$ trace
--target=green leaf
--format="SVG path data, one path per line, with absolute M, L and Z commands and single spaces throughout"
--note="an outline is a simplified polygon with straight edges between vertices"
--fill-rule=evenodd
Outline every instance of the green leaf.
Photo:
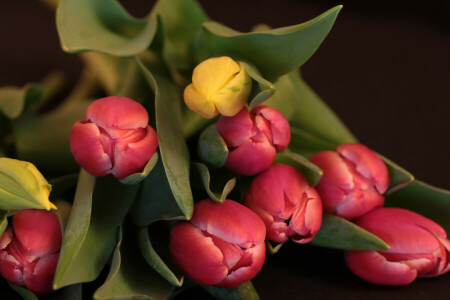
M 251 281 L 247 281 L 239 286 L 232 288 L 220 288 L 209 285 L 202 285 L 202 289 L 203 288 L 215 298 L 221 300 L 258 300 L 260 299 Z
M 450 191 L 434 187 L 423 182 L 416 180 L 411 184 L 388 195 L 386 199 L 386 205 L 388 206 L 405 208 L 416 212 L 436 222 L 444 228 L 448 232 L 450 232 Z
M 9 286 L 14 290 L 25 300 L 39 300 L 39 299 L 34 293 L 23 287 L 17 286 L 12 284 L 8 282 Z
M 0 237 L 2 236 L 8 224 L 7 218 L 8 214 L 8 211 L 2 210 L 0 210 Z
M 60 289 L 45 297 L 45 300 L 82 300 L 82 285 L 80 284 L 74 284 Z
M 65 232 L 59 261 L 54 281 L 54 287 L 57 288 L 76 283 L 93 281 L 98 276 L 108 260 L 117 242 L 116 230 L 122 224 L 123 220 L 135 198 L 138 190 L 138 185 L 124 185 L 110 175 L 98 178 L 92 195 L 93 180 L 91 175 L 87 175 L 82 170 L 70 218 Z
M 246 71 L 252 79 L 258 83 L 258 87 L 256 89 L 253 85 L 252 92 L 250 96 L 251 102 L 250 100 L 249 108 L 250 110 L 262 103 L 273 95 L 275 91 L 275 86 L 270 82 L 261 76 L 258 70 L 253 66 L 247 62 L 242 62 L 244 67 Z
M 72 205 L 66 201 L 62 199 L 58 199 L 54 201 L 55 205 L 58 209 L 53 212 L 57 215 L 61 225 L 61 229 L 62 233 L 64 233 L 69 219 L 72 207 Z
M 56 18 L 58 32 L 63 50 L 71 53 L 92 50 L 118 56 L 127 56 L 134 55 L 143 51 L 148 48 L 156 32 L 157 22 L 155 16 L 149 16 L 143 19 L 137 19 L 128 14 L 118 2 L 113 0 L 61 0 L 57 9 Z
M 158 160 L 158 153 L 155 153 L 146 165 L 143 171 L 139 173 L 132 174 L 124 178 L 119 180 L 121 183 L 126 184 L 135 184 L 140 182 L 146 178 L 151 171 L 152 171 Z
M 241 33 L 214 22 L 206 22 L 203 24 L 204 30 L 204 40 L 201 46 L 203 51 L 199 60 L 203 60 L 209 57 L 224 55 L 231 56 L 241 60 L 252 62 L 261 72 L 263 77 L 271 81 L 298 68 L 310 58 L 322 42 L 330 30 L 342 6 L 336 6 L 319 16 L 305 23 L 261 32 Z
M 270 254 L 276 254 L 281 248 L 285 243 L 278 243 L 274 245 L 267 239 L 265 241 L 266 248 L 266 252 Z
M 201 134 L 199 138 L 198 151 L 199 157 L 206 163 L 216 168 L 220 168 L 224 166 L 226 162 L 228 155 L 229 151 L 225 141 L 218 132 L 215 124 L 212 124 L 204 130 Z
M 314 245 L 338 249 L 359 250 L 387 250 L 390 248 L 386 243 L 376 236 L 356 225 L 351 222 L 337 216 L 324 214 L 322 224 L 320 229 L 310 243 Z
M 201 28 L 202 24 L 207 18 L 201 7 L 194 0 L 159 0 L 155 6 L 153 12 L 160 15 L 163 21 L 166 37 L 164 48 L 164 58 L 168 61 L 170 65 L 178 69 L 185 70 L 191 69 L 194 63 L 193 54 L 193 49 L 196 38 Z
M 27 104 L 33 102 L 37 102 L 42 96 L 43 90 L 42 86 L 38 84 L 31 83 L 26 85 L 22 88 L 10 86 L 7 86 L 0 88 L 0 110 L 4 115 L 10 119 L 15 119 L 22 113 L 24 109 Z
M 230 192 L 232 191 L 236 184 L 236 178 L 228 176 L 223 177 L 223 170 L 221 175 L 217 171 L 213 176 L 213 181 L 211 178 L 210 171 L 207 166 L 201 163 L 193 162 L 192 165 L 192 169 L 193 177 L 200 181 L 203 187 L 210 198 L 215 201 L 219 203 L 223 203 Z
M 191 218 L 193 211 L 193 198 L 189 181 L 189 152 L 183 136 L 181 118 L 181 102 L 179 92 L 176 86 L 166 78 L 156 72 L 152 73 L 138 58 L 137 61 L 155 94 L 155 105 L 156 123 L 161 157 L 170 187 L 176 202 L 187 219 Z
M 312 163 L 307 159 L 299 154 L 294 153 L 285 151 L 284 152 L 277 154 L 275 162 L 277 163 L 281 163 L 293 166 L 300 170 L 301 172 L 306 178 L 311 186 L 315 186 L 319 181 L 322 175 L 323 175 L 323 171 L 317 166 Z
M 97 300 L 116 299 L 153 299 L 151 300 L 167 299 L 174 288 L 148 265 L 142 257 L 138 250 L 133 236 L 127 231 L 125 231 L 123 243 L 120 236 L 113 256 L 110 271 L 106 280 L 102 286 L 95 292 L 93 298 Z
M 378 156 L 382 159 L 385 164 L 387 168 L 389 173 L 390 185 L 386 193 L 387 195 L 410 184 L 414 181 L 414 176 L 409 172 L 404 169 L 385 157 L 377 153 Z
M 163 160 L 158 160 L 157 164 L 147 178 L 141 183 L 141 187 L 131 213 L 132 218 L 134 223 L 139 226 L 146 226 L 159 220 L 180 219 L 186 219 L 183 213 L 180 209 L 172 193 L 162 161 Z
M 150 237 L 148 227 L 140 227 L 138 231 L 138 244 L 143 257 L 149 266 L 150 266 L 173 285 L 180 287 L 183 283 L 184 276 L 173 266 L 168 249 L 170 232 L 170 227 L 166 225 L 158 226 L 155 228 L 153 224 L 150 228 L 153 237 Z
M 314 92 L 300 77 L 297 70 L 279 78 L 275 84 L 276 92 L 266 103 L 266 105 L 272 106 L 283 114 L 292 126 L 306 132 L 312 136 L 326 143 L 331 144 L 332 148 L 343 143 L 356 142 L 356 139 L 338 117 Z

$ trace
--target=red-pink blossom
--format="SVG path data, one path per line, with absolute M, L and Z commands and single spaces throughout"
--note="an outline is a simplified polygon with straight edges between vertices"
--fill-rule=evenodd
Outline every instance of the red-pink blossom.
M 193 216 L 190 222 L 184 221 L 179 222 L 173 227 L 170 237 L 170 251 L 174 262 L 184 274 L 192 280 L 200 284 L 211 285 L 228 288 L 237 286 L 253 278 L 262 268 L 265 258 L 265 226 L 261 219 L 252 211 L 246 207 L 231 200 L 226 200 L 221 204 L 208 199 L 196 203 Z
M 320 195 L 323 201 L 324 211 L 349 219 L 361 216 L 371 210 L 384 204 L 384 198 L 383 194 L 387 189 L 389 185 L 389 177 L 387 167 L 379 157 L 371 150 L 362 144 L 352 143 L 339 145 L 335 151 L 323 151 L 314 155 L 310 160 L 323 170 L 323 175 L 316 188 Z
M 0 274 L 13 284 L 25 287 L 38 295 L 44 295 L 50 293 L 52 289 L 53 278 L 56 270 L 62 239 L 61 226 L 58 218 L 54 213 L 43 210 L 22 210 L 13 216 L 13 220 L 12 225 L 8 226 L 0 239 Z
M 77 162 L 89 173 L 95 176 L 103 176 L 111 173 L 117 178 L 121 179 L 129 175 L 142 171 L 146 164 L 154 154 L 158 145 L 158 141 L 156 133 L 152 127 L 148 125 L 149 118 L 146 110 L 142 105 L 128 98 L 111 96 L 92 102 L 87 109 L 86 120 L 76 122 L 72 129 L 70 139 L 71 150 Z
M 216 125 L 217 130 L 225 141 L 229 149 L 228 157 L 225 166 L 238 174 L 245 175 L 253 175 L 261 172 L 268 168 L 274 161 L 276 153 L 282 151 L 288 146 L 290 139 L 290 127 L 288 122 L 280 112 L 270 107 L 261 105 L 253 109 L 250 113 L 245 106 L 237 115 L 230 117 L 221 116 Z
M 349 269 L 358 276 L 367 281 L 372 283 L 386 285 L 405 285 L 410 283 L 418 277 L 431 277 L 443 274 L 450 270 L 450 243 L 443 228 L 431 220 L 411 211 L 399 208 L 378 208 L 353 221 L 358 225 L 377 236 L 390 246 L 390 250 L 368 251 L 346 251 L 346 262 Z
M 281 164 L 275 164 L 259 175 L 252 181 L 249 192 L 245 195 L 244 201 L 245 205 L 257 213 L 265 223 L 267 231 L 267 238 L 272 241 L 279 243 L 286 242 L 289 238 L 298 243 L 307 243 L 313 238 L 321 226 L 322 218 L 322 205 L 320 197 L 314 188 L 310 186 L 302 173 L 292 166 Z

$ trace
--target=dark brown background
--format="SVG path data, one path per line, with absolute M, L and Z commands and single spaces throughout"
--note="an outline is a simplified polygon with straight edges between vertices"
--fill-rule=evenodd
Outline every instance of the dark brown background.
M 388 157 L 411 172 L 418 178 L 431 184 L 450 189 L 450 87 L 450 68 L 449 1 L 424 1 L 419 4 L 409 1 L 297 1 L 293 0 L 273 1 L 218 1 L 200 0 L 210 18 L 241 31 L 247 31 L 258 22 L 277 27 L 301 23 L 314 17 L 335 5 L 344 3 L 344 7 L 334 27 L 320 49 L 302 68 L 304 77 L 316 91 L 344 121 L 361 142 Z M 406 287 L 379 287 L 362 282 L 346 270 L 340 251 L 288 244 L 275 256 L 269 257 L 262 271 L 253 281 L 262 299 L 404 299 L 450 299 L 450 274 L 436 278 L 419 280 Z M 52 11 L 34 1 L 0 1 L 0 85 L 22 85 L 30 81 L 38 81 L 55 68 L 63 70 L 69 78 L 69 82 L 74 83 L 81 69 L 81 63 L 75 56 L 66 54 L 60 50 Z M 135 16 L 145 16 L 155 1 L 127 0 L 122 2 Z M 1 280 L 0 299 L 16 299 Z M 208 298 L 203 292 L 196 290 L 182 297 Z

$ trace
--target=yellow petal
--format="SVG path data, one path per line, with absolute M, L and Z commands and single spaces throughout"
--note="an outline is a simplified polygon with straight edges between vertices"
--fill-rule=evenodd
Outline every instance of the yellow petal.
M 240 62 L 240 71 L 227 85 L 217 92 L 211 98 L 215 105 L 219 113 L 225 116 L 233 116 L 237 114 L 245 105 L 247 101 L 251 91 L 252 82 L 250 77 L 245 70 L 242 64 Z
M 198 93 L 192 83 L 185 88 L 184 93 L 184 100 L 187 106 L 193 111 L 199 114 L 205 118 L 212 118 L 216 116 L 218 112 L 213 102 L 209 100 L 199 93 Z

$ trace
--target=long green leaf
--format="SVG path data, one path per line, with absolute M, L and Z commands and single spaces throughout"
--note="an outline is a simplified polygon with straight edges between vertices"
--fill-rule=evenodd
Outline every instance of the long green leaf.
M 14 285 L 8 282 L 9 286 L 15 291 L 25 300 L 39 300 L 39 299 L 34 293 L 23 287 Z
M 93 298 L 97 300 L 128 299 L 146 299 L 159 300 L 167 299 L 174 288 L 149 266 L 144 260 L 136 247 L 136 243 L 129 231 L 124 232 L 123 243 L 121 237 L 115 249 L 108 277 L 104 283 L 94 294 Z
M 258 300 L 260 299 L 251 281 L 248 281 L 234 288 L 220 288 L 209 285 L 202 285 L 202 287 L 216 299 L 223 300 Z
M 298 68 L 310 58 L 322 42 L 330 30 L 342 6 L 336 6 L 319 16 L 303 24 L 259 32 L 243 33 L 238 32 L 215 22 L 205 22 L 203 26 L 204 28 L 204 38 L 202 46 L 201 60 L 214 56 L 225 55 L 230 56 L 253 63 L 261 72 L 263 77 L 271 81 Z
M 310 243 L 314 245 L 338 249 L 359 250 L 386 250 L 390 248 L 384 241 L 367 231 L 347 220 L 333 215 L 324 214 L 321 227 L 314 238 Z
M 181 120 L 181 104 L 177 87 L 167 79 L 156 72 L 152 73 L 138 58 L 138 63 L 148 82 L 155 94 L 155 102 L 156 124 L 159 141 L 160 154 L 171 190 L 178 205 L 187 219 L 191 218 L 193 211 L 193 198 L 189 181 L 189 152 L 183 136 Z
M 63 50 L 70 52 L 76 52 L 93 50 L 119 56 L 127 56 L 134 55 L 143 51 L 148 48 L 156 32 L 156 18 L 151 16 L 144 19 L 137 19 L 128 14 L 121 6 L 118 1 L 112 0 L 61 0 L 57 9 L 56 19 L 58 32 Z
M 112 253 L 117 241 L 116 230 L 122 224 L 123 220 L 135 198 L 138 190 L 138 185 L 126 185 L 122 184 L 116 179 L 110 175 L 98 178 L 92 198 L 84 199 L 78 203 L 76 197 L 71 214 L 64 236 L 59 262 L 55 276 L 54 283 L 55 288 L 81 282 L 88 282 L 97 278 Z M 88 218 L 88 212 L 92 204 L 92 216 Z M 83 190 L 83 185 L 78 189 Z M 91 190 L 90 186 L 87 191 Z
M 388 206 L 405 208 L 416 212 L 429 218 L 441 225 L 447 232 L 450 232 L 450 191 L 437 188 L 417 180 L 415 182 L 387 196 L 386 201 L 386 205 Z
M 396 164 L 387 158 L 379 154 L 378 155 L 383 161 L 387 167 L 389 173 L 390 185 L 387 192 L 385 193 L 389 194 L 410 184 L 414 181 L 414 177 L 412 174 Z
M 6 86 L 0 88 L 0 112 L 10 119 L 14 119 L 18 117 L 23 111 L 26 105 L 31 102 L 36 102 L 42 97 L 43 91 L 42 86 L 38 84 L 30 83 L 21 88 L 12 86 Z
M 247 62 L 242 62 L 246 71 L 253 80 L 257 82 L 258 86 L 257 87 L 253 86 L 252 90 L 252 94 L 250 96 L 250 100 L 249 109 L 252 109 L 258 105 L 262 103 L 273 95 L 275 91 L 275 86 L 270 82 L 264 78 L 262 76 L 259 72 L 254 66 Z
M 0 211 L 0 236 L 2 236 L 8 224 L 7 217 L 9 212 L 1 210 L 3 211 Z
M 193 162 L 192 167 L 193 178 L 199 181 L 210 198 L 215 201 L 219 203 L 223 203 L 230 192 L 232 191 L 236 184 L 236 178 L 228 176 L 223 176 L 224 171 L 220 172 L 223 174 L 218 174 L 218 172 L 211 173 L 207 166 L 201 163 Z M 210 176 L 213 175 L 213 178 Z

